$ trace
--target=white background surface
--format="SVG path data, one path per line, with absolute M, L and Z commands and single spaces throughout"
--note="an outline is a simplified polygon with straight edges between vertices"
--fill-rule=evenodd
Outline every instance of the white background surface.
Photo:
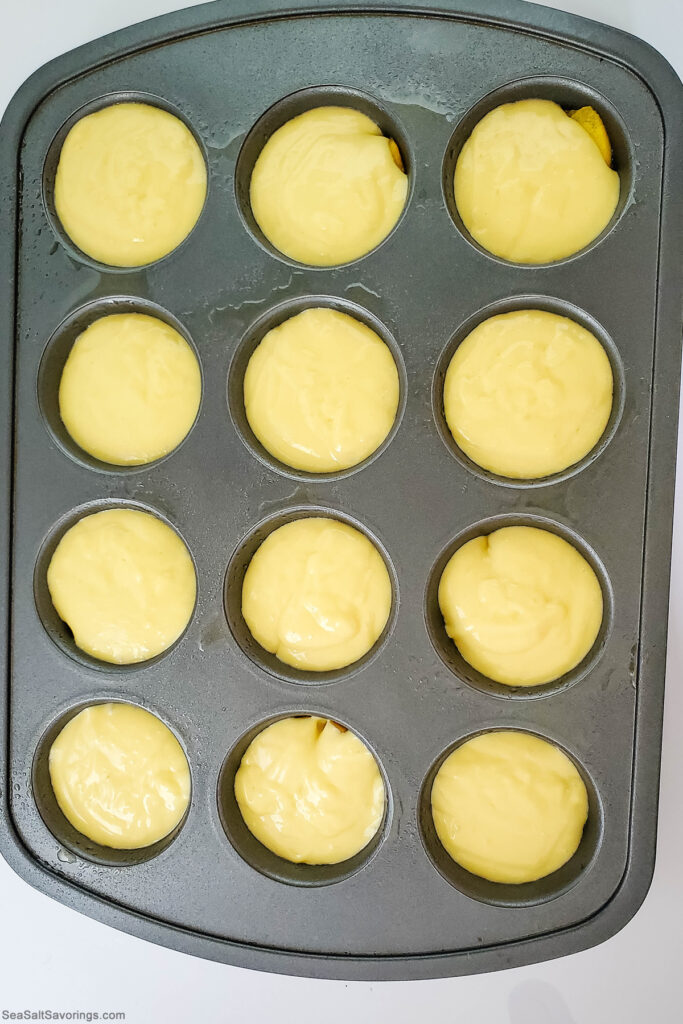
M 679 1024 L 683 1019 L 681 974 L 683 890 L 681 788 L 683 784 L 683 685 L 683 639 L 680 625 L 683 606 L 683 464 L 679 456 L 679 495 L 674 542 L 667 686 L 658 856 L 653 886 L 640 912 L 620 934 L 598 948 L 547 964 L 490 975 L 437 981 L 371 984 L 318 981 L 264 975 L 192 958 L 127 936 L 61 906 L 27 886 L 0 859 L 0 1012 L 26 1009 L 125 1011 L 127 1024 L 239 1024 L 248 1020 L 254 1024 L 340 1024 L 350 1019 L 357 1024 L 466 1022 L 470 1024 L 618 1024 Z M 0 112 L 24 79 L 41 64 L 68 49 L 110 31 L 177 8 L 183 0 L 0 0 Z M 680 0 L 565 0 L 551 5 L 603 21 L 643 37 L 662 51 L 683 78 L 683 6 Z

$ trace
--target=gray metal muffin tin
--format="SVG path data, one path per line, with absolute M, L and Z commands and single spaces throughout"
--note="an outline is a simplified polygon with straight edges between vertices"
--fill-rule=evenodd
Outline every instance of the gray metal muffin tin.
M 109 36 L 50 63 L 22 87 L 4 118 L 0 151 L 0 310 L 3 351 L 1 470 L 7 484 L 2 509 L 2 851 L 27 881 L 72 907 L 137 935 L 203 956 L 258 969 L 337 978 L 396 979 L 464 974 L 538 961 L 590 946 L 619 930 L 643 901 L 653 871 L 663 691 L 681 326 L 682 205 L 681 85 L 664 60 L 642 42 L 590 22 L 507 0 L 416 9 L 408 0 L 371 4 L 290 2 L 287 10 L 270 11 L 267 0 L 220 0 Z M 450 353 L 469 328 L 491 312 L 530 305 L 555 310 L 592 327 L 605 344 L 615 372 L 616 406 L 605 440 L 581 465 L 551 481 L 510 485 L 469 465 L 444 428 L 439 390 Z M 449 191 L 457 150 L 481 114 L 498 103 L 524 96 L 552 97 L 568 108 L 590 103 L 600 111 L 610 131 L 622 184 L 620 207 L 603 236 L 579 255 L 548 267 L 514 266 L 483 253 L 462 228 Z M 457 542 L 508 522 L 541 524 L 572 541 L 596 568 L 605 596 L 605 621 L 594 650 L 569 677 L 533 691 L 511 691 L 482 679 L 465 664 L 445 635 L 435 599 L 439 572 Z M 249 432 L 240 398 L 244 362 L 264 331 L 313 297 L 360 315 L 378 328 L 398 358 L 402 395 L 397 429 L 379 454 L 354 471 L 317 479 L 274 464 Z M 80 254 L 62 234 L 52 207 L 52 179 L 64 130 L 82 113 L 135 95 L 178 111 L 200 140 L 210 173 L 206 207 L 194 231 L 174 253 L 141 271 L 108 270 Z M 341 268 L 307 269 L 274 253 L 257 230 L 248 207 L 248 175 L 265 136 L 293 114 L 322 102 L 349 103 L 369 112 L 399 143 L 411 178 L 407 207 L 394 232 L 369 256 Z M 497 887 L 458 868 L 438 845 L 429 814 L 430 781 L 447 751 L 472 733 L 499 727 L 522 728 L 555 741 L 576 760 L 590 791 L 590 817 L 581 846 L 566 867 L 537 884 Z M 395 606 L 385 635 L 371 655 L 350 669 L 321 678 L 297 676 L 254 644 L 241 617 L 239 594 L 243 570 L 259 539 L 285 520 L 311 511 L 344 517 L 375 538 L 392 572 Z M 185 539 L 198 567 L 198 602 L 185 634 L 169 653 L 145 665 L 112 669 L 81 656 L 50 605 L 44 571 L 58 537 L 81 513 L 116 504 L 148 508 L 170 522 Z M 203 376 L 203 401 L 195 427 L 179 450 L 151 467 L 115 471 L 80 454 L 60 425 L 55 399 L 61 365 L 78 330 L 98 313 L 121 308 L 150 309 L 178 324 L 199 353 Z M 374 844 L 351 862 L 331 868 L 295 867 L 267 853 L 240 823 L 231 782 L 245 745 L 265 721 L 302 711 L 332 717 L 356 730 L 377 756 L 389 793 L 385 821 Z M 50 742 L 65 719 L 92 701 L 135 701 L 166 720 L 184 745 L 192 771 L 192 807 L 176 834 L 149 850 L 118 854 L 95 847 L 68 827 L 51 794 L 45 761 Z

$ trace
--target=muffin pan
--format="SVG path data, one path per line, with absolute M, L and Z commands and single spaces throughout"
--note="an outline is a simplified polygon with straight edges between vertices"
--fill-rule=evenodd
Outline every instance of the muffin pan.
M 220 0 L 115 34 L 60 58 L 28 80 L 5 114 L 0 149 L 0 312 L 4 342 L 1 467 L 6 486 L 2 512 L 2 850 L 11 865 L 34 886 L 91 916 L 168 946 L 242 966 L 323 977 L 393 979 L 467 974 L 547 959 L 595 944 L 621 928 L 643 901 L 653 871 L 663 691 L 681 326 L 682 202 L 681 84 L 663 59 L 641 42 L 587 21 L 508 0 L 416 10 L 408 1 L 322 6 L 294 0 L 280 13 L 263 0 Z M 605 437 L 580 465 L 545 481 L 503 481 L 471 465 L 450 441 L 439 402 L 443 374 L 456 342 L 487 313 L 528 306 L 563 312 L 594 330 L 607 349 L 615 374 L 615 405 Z M 480 250 L 461 227 L 450 193 L 453 162 L 475 120 L 498 103 L 530 95 L 596 108 L 609 128 L 621 181 L 621 199 L 611 226 L 582 253 L 550 266 L 513 266 Z M 597 571 L 605 598 L 605 618 L 595 648 L 568 677 L 532 690 L 504 689 L 472 672 L 445 635 L 435 598 L 439 571 L 458 542 L 513 522 L 545 526 L 575 544 Z M 306 306 L 322 303 L 353 312 L 376 328 L 395 354 L 402 385 L 396 427 L 379 452 L 352 471 L 318 477 L 289 470 L 258 449 L 241 406 L 241 378 L 250 352 L 268 327 Z M 130 271 L 106 268 L 81 255 L 62 234 L 50 200 L 59 140 L 78 114 L 135 96 L 181 115 L 200 141 L 210 174 L 205 210 L 192 233 L 173 253 L 153 265 Z M 366 111 L 399 143 L 410 180 L 408 203 L 395 231 L 371 254 L 342 268 L 308 268 L 277 255 L 259 235 L 248 206 L 249 171 L 267 134 L 301 110 L 320 103 L 347 103 Z M 582 844 L 567 865 L 539 883 L 497 886 L 457 868 L 437 842 L 429 811 L 430 782 L 448 751 L 475 732 L 520 728 L 556 742 L 576 762 L 589 790 L 590 814 Z M 260 538 L 294 516 L 337 515 L 375 538 L 391 572 L 394 608 L 383 637 L 361 662 L 328 676 L 302 676 L 273 660 L 248 634 L 240 612 L 240 580 Z M 114 505 L 150 509 L 180 532 L 195 560 L 199 593 L 192 621 L 174 648 L 149 663 L 117 669 L 83 657 L 52 609 L 44 578 L 49 553 L 63 530 L 85 512 Z M 325 869 L 278 862 L 244 830 L 232 793 L 232 780 L 244 748 L 263 725 L 292 712 L 325 715 L 355 730 L 374 752 L 386 783 L 385 822 L 368 849 L 348 863 Z M 85 457 L 65 436 L 55 405 L 60 370 L 75 334 L 96 315 L 117 310 L 153 312 L 175 325 L 196 349 L 203 373 L 203 402 L 195 425 L 179 449 L 153 465 L 119 469 Z M 45 757 L 60 725 L 89 702 L 127 700 L 152 710 L 175 732 L 187 754 L 192 776 L 192 805 L 179 830 L 156 846 L 127 856 L 95 847 L 68 826 L 51 795 Z

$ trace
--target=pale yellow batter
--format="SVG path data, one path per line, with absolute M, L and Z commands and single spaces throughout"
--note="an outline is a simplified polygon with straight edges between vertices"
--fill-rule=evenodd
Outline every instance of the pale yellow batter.
M 497 315 L 478 325 L 458 347 L 448 368 L 444 385 L 444 413 L 457 445 L 477 464 L 495 473 L 512 478 L 538 478 L 562 471 L 584 457 L 600 441 L 612 409 L 613 381 L 610 362 L 601 344 L 589 331 L 568 318 L 540 310 L 529 309 Z
M 105 462 L 116 465 L 136 465 L 152 462 L 175 448 L 190 430 L 198 412 L 201 394 L 201 376 L 197 360 L 190 346 L 181 335 L 166 323 L 149 315 L 127 313 L 104 316 L 92 324 L 76 339 L 63 369 L 59 391 L 60 416 L 69 434 L 83 450 Z
M 193 135 L 180 119 L 157 107 L 140 103 L 117 103 L 83 117 L 70 129 L 62 147 L 55 180 L 54 197 L 57 215 L 66 233 L 84 253 L 105 264 L 124 267 L 144 265 L 165 256 L 180 244 L 197 222 L 204 204 L 207 188 L 207 173 L 202 153 Z
M 603 606 L 601 587 L 593 569 L 571 544 L 546 530 L 533 527 L 504 527 L 486 536 L 477 537 L 461 546 L 449 560 L 440 581 L 438 597 L 447 632 L 466 661 L 490 679 L 512 686 L 534 686 L 557 679 L 577 665 L 592 648 L 602 622 Z
M 190 801 L 191 782 L 186 756 L 172 732 L 154 714 L 132 705 L 118 702 L 93 705 L 83 710 L 68 722 L 52 745 L 49 756 L 49 772 L 54 793 L 61 810 L 76 830 L 98 844 L 115 849 L 137 849 L 149 846 L 167 836 L 183 819 Z
M 48 586 L 55 609 L 72 631 L 76 645 L 87 653 L 105 662 L 124 664 L 141 662 L 160 654 L 175 642 L 185 629 L 193 612 L 196 594 L 196 577 L 191 555 L 176 532 L 153 515 L 134 509 L 110 509 L 85 516 L 65 533 L 54 552 L 47 573 Z
M 242 596 L 242 613 L 251 633 L 261 646 L 289 665 L 311 672 L 336 670 L 355 662 L 371 649 L 380 636 L 388 620 L 392 602 L 392 586 L 384 560 L 370 540 L 356 529 L 335 519 L 312 517 L 295 520 L 273 531 L 259 547 L 245 574 Z
M 385 809 L 385 788 L 377 763 L 369 750 L 355 734 L 325 719 L 316 717 L 293 717 L 281 720 L 263 730 L 248 747 L 235 778 L 235 794 L 242 816 L 251 833 L 269 850 L 291 862 L 313 864 L 335 864 L 351 858 L 366 846 L 381 826 Z
M 527 99 L 501 105 L 484 116 L 462 148 L 455 170 L 454 191 L 457 207 L 465 226 L 476 241 L 491 253 L 510 261 L 522 263 L 541 263 L 559 260 L 579 251 L 599 235 L 610 221 L 619 200 L 620 183 L 618 174 L 608 166 L 596 141 L 576 118 L 571 117 L 558 105 L 548 100 Z
M 347 314 L 328 308 L 312 308 L 299 313 L 267 333 L 251 357 L 244 379 L 244 401 L 248 420 L 254 433 L 268 451 L 286 465 L 309 472 L 324 473 L 346 469 L 367 459 L 382 443 L 391 429 L 397 412 L 399 396 L 398 372 L 390 351 L 380 337 L 368 327 Z
M 255 164 L 250 185 L 250 198 L 253 214 L 263 233 L 278 250 L 293 259 L 310 265 L 325 266 L 349 262 L 368 253 L 382 241 L 397 223 L 406 202 L 408 183 L 394 141 L 383 136 L 378 125 L 359 111 L 344 107 L 327 106 L 312 109 L 290 120 L 269 138 Z
M 445 760 L 434 781 L 431 802 L 434 824 L 441 843 L 455 861 L 472 873 L 495 882 L 519 884 L 536 880 L 552 873 L 569 860 L 579 845 L 588 813 L 588 799 L 585 785 L 573 762 L 553 744 L 525 733 L 506 730 L 477 735 L 461 745 Z

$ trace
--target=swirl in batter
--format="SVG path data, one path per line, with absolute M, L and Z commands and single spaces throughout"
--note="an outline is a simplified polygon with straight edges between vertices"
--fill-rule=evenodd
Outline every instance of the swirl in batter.
M 462 148 L 457 161 L 454 178 L 454 196 L 458 211 L 470 235 L 487 251 L 512 262 L 536 264 L 561 260 L 583 249 L 601 233 L 611 220 L 620 196 L 619 174 L 609 166 L 594 135 L 575 117 L 569 116 L 557 103 L 541 99 L 526 99 L 498 106 L 481 119 Z
M 66 724 L 52 745 L 49 755 L 49 773 L 55 797 L 64 815 L 77 831 L 98 844 L 115 849 L 138 849 L 154 844 L 172 832 L 184 817 L 190 800 L 190 774 L 186 756 L 174 735 L 156 716 L 141 708 L 121 702 L 92 705 L 81 711 Z
M 137 509 L 118 508 L 86 515 L 66 532 L 55 549 L 47 573 L 48 588 L 57 613 L 70 628 L 77 646 L 97 659 L 114 664 L 132 664 L 153 658 L 171 646 L 183 632 L 193 612 L 196 595 L 196 577 L 192 559 L 184 543 L 174 530 L 155 516 Z
M 235 778 L 235 795 L 243 818 L 251 833 L 272 852 L 293 863 L 334 864 L 350 859 L 367 845 L 381 826 L 385 809 L 385 787 L 375 759 L 363 742 L 352 732 L 331 721 L 316 717 L 289 717 L 268 726 L 252 741 L 244 755 Z
M 270 453 L 288 466 L 313 473 L 325 473 L 347 469 L 365 460 L 381 445 L 393 426 L 399 402 L 399 377 L 394 360 L 388 347 L 374 331 L 349 315 L 329 308 L 310 308 L 292 317 L 267 333 L 251 356 L 244 379 L 244 398 L 247 417 L 254 434 Z
M 326 106 L 312 109 L 290 120 L 273 133 L 264 146 L 253 168 L 250 186 L 250 201 L 254 216 L 263 233 L 278 250 L 290 258 L 309 265 L 326 266 L 350 262 L 370 252 L 389 234 L 399 219 L 407 198 L 408 182 L 396 143 L 384 136 L 376 123 L 359 111 L 346 107 Z
M 273 531 L 263 542 L 253 557 L 244 578 L 242 594 L 242 614 L 253 636 L 261 646 L 286 664 L 311 672 L 331 671 L 352 664 L 368 652 L 380 637 L 388 620 L 392 603 L 392 585 L 385 562 L 373 543 L 360 531 L 338 520 L 324 517 L 299 518 Z
M 444 381 L 444 413 L 455 442 L 470 459 L 487 470 L 511 478 L 539 478 L 562 471 L 587 455 L 601 438 L 610 417 L 613 397 L 612 367 L 602 345 L 593 334 L 569 318 L 532 308 L 493 316 L 476 327 L 456 349 Z
M 555 680 L 574 668 L 592 648 L 601 626 L 603 611 L 601 586 L 591 566 L 571 544 L 547 530 L 525 526 L 500 528 L 488 535 L 476 537 L 457 549 L 446 565 L 439 584 L 438 599 L 447 632 L 466 661 L 488 678 L 509 686 L 535 686 Z

